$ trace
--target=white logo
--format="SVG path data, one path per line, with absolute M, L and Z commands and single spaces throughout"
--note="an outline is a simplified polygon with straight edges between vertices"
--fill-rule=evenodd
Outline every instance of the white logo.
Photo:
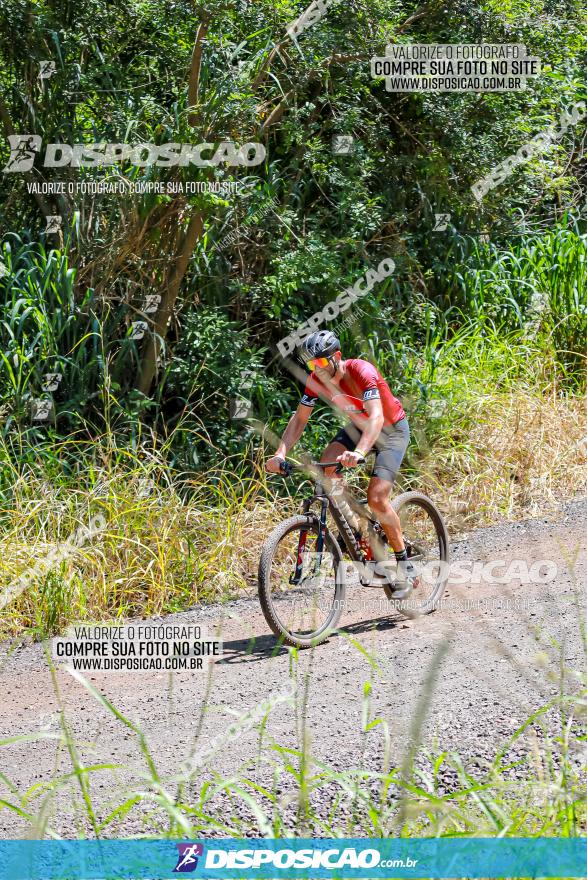
M 231 418 L 235 419 L 247 419 L 252 417 L 253 413 L 251 401 L 244 398 L 236 398 L 231 401 Z M 240 373 L 241 385 L 243 391 L 249 391 L 253 385 L 255 374 L 253 371 L 246 369 Z
M 39 64 L 40 70 L 38 76 L 39 79 L 50 79 L 56 72 L 56 66 L 55 62 L 51 61 L 40 61 Z
M 46 215 L 46 224 L 45 233 L 55 233 L 60 231 L 62 224 L 62 217 L 59 215 Z
M 333 137 L 332 148 L 334 154 L 348 154 L 352 152 L 354 140 L 353 136 L 343 135 L 337 135 Z
M 43 386 L 42 384 L 43 391 L 50 392 L 57 390 L 63 375 L 56 373 L 50 373 L 44 375 L 43 380 Z
M 231 403 L 231 418 L 236 419 L 246 419 L 250 417 L 252 413 L 250 401 L 243 399 L 234 399 Z
M 32 421 L 47 421 L 51 417 L 53 406 L 52 401 L 44 399 L 32 399 Z
M 440 232 L 444 231 L 448 228 L 448 224 L 451 218 L 451 214 L 435 214 L 435 225 L 433 229 L 434 232 Z
M 156 312 L 159 305 L 161 301 L 161 295 L 153 294 L 155 295 L 147 295 L 145 304 L 143 309 L 144 313 L 148 314 Z
M 24 172 L 30 171 L 33 166 L 36 152 L 41 148 L 41 137 L 37 135 L 10 135 L 8 138 L 11 153 L 7 163 L 3 170 L 4 173 Z
M 496 166 L 484 177 L 476 181 L 471 187 L 471 191 L 479 203 L 488 192 L 498 186 L 512 174 L 517 166 L 527 163 L 536 155 L 548 149 L 564 134 L 571 124 L 575 124 L 584 118 L 587 113 L 587 106 L 585 102 L 581 101 L 562 112 L 558 129 L 551 126 L 535 135 L 530 141 L 520 147 L 516 153 L 512 154 Z
M 303 876 L 315 875 L 309 869 L 327 870 L 347 874 L 346 867 L 354 871 L 370 869 L 380 865 L 382 861 L 378 850 L 370 849 L 359 850 L 344 846 L 325 849 L 314 848 L 300 849 L 287 848 L 279 849 L 243 849 L 230 851 L 208 848 L 206 854 L 205 869 L 236 871 L 244 869 L 257 869 L 262 868 L 268 872 L 268 876 L 276 876 L 275 869 L 287 869 L 304 870 Z M 418 861 L 407 857 L 406 862 L 407 867 L 414 867 Z M 403 860 L 394 860 L 403 862 L 398 867 L 404 867 Z M 273 869 L 269 874 L 269 866 Z M 385 867 L 393 867 L 386 864 Z
M 299 18 L 289 24 L 286 29 L 288 36 L 297 44 L 297 36 L 317 22 L 326 15 L 329 6 L 337 4 L 341 0 L 314 0 Z
M 148 328 L 147 323 L 142 321 L 136 321 L 131 326 L 131 332 L 130 339 L 139 340 L 143 338 Z
M 339 294 L 335 301 L 328 303 L 322 311 L 316 313 L 296 331 L 277 343 L 277 347 L 280 353 L 284 358 L 314 332 L 323 321 L 335 320 L 341 312 L 346 311 L 356 300 L 370 292 L 376 281 L 381 282 L 395 271 L 395 262 L 390 258 L 384 258 L 379 264 L 376 270 L 369 269 L 355 284 Z
M 69 167 L 93 167 L 109 166 L 126 161 L 135 166 L 144 167 L 156 166 L 169 167 L 195 165 L 199 167 L 216 167 L 220 165 L 253 167 L 261 164 L 267 155 L 263 144 L 249 142 L 239 147 L 233 142 L 225 141 L 217 145 L 209 142 L 198 144 L 167 143 L 159 145 L 151 143 L 132 144 L 103 142 L 84 144 L 47 143 L 43 163 L 44 167 L 54 168 Z M 3 171 L 8 173 L 28 171 L 33 167 L 35 153 L 41 148 L 41 137 L 34 135 L 14 135 L 9 137 L 11 156 Z

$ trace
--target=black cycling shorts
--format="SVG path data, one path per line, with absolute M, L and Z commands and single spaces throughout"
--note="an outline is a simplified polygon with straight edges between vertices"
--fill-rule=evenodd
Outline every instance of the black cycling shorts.
M 410 440 L 410 429 L 406 418 L 403 418 L 393 425 L 384 427 L 375 443 L 376 451 L 375 465 L 373 471 L 373 475 L 392 483 L 395 481 Z M 347 450 L 354 451 L 363 433 L 352 423 L 339 431 L 333 442 L 340 442 Z

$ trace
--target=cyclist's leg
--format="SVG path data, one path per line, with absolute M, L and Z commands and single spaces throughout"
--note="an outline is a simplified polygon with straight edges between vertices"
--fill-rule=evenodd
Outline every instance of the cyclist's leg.
M 370 507 L 376 515 L 388 539 L 391 548 L 398 554 L 405 549 L 403 537 L 399 518 L 393 509 L 390 498 L 394 484 L 410 440 L 410 433 L 406 418 L 402 420 L 381 434 L 377 442 L 377 454 L 373 474 L 368 487 L 368 502 Z
M 392 597 L 399 599 L 406 599 L 413 589 L 419 585 L 420 579 L 414 565 L 408 558 L 399 518 L 392 506 L 390 498 L 394 483 L 410 440 L 410 431 L 407 421 L 403 419 L 390 429 L 382 432 L 377 442 L 378 451 L 375 466 L 367 494 L 369 505 L 376 514 L 394 553 L 397 568 L 392 585 Z M 386 571 L 383 562 L 383 572 L 378 573 L 389 580 L 391 574 Z
M 372 478 L 368 490 L 368 499 L 370 507 L 375 512 L 393 550 L 397 564 L 397 572 L 393 595 L 403 599 L 407 597 L 412 589 L 419 585 L 419 577 L 413 564 L 408 558 L 399 518 L 391 504 L 390 495 L 409 442 L 410 434 L 407 420 L 403 419 L 390 429 L 383 432 L 377 442 L 378 452 Z
M 330 461 L 336 461 L 337 457 L 348 450 L 353 450 L 356 444 L 349 435 L 345 429 L 341 429 L 325 449 L 320 459 L 321 462 Z M 335 474 L 335 467 L 324 470 L 326 475 L 335 479 L 342 479 L 342 474 Z
M 386 535 L 392 549 L 399 552 L 405 547 L 399 518 L 393 509 L 390 498 L 394 483 L 373 475 L 369 483 L 367 498 L 369 506 L 379 521 Z

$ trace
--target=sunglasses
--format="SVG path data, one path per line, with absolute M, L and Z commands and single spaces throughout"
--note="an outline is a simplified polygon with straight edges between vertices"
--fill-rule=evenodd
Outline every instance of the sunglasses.
M 328 367 L 330 358 L 325 357 L 321 357 L 312 359 L 307 362 L 307 367 L 310 371 L 314 371 L 316 369 L 323 369 Z

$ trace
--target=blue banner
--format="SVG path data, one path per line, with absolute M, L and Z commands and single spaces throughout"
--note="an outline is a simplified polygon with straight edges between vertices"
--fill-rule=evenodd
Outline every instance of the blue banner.
M 301 878 L 420 878 L 587 877 L 587 839 L 538 838 L 534 839 L 453 838 L 433 839 L 262 839 L 204 839 L 185 841 L 143 840 L 62 841 L 0 841 L 0 880 L 109 880 L 114 877 L 135 880 L 161 880 L 187 874 L 195 878 Z

